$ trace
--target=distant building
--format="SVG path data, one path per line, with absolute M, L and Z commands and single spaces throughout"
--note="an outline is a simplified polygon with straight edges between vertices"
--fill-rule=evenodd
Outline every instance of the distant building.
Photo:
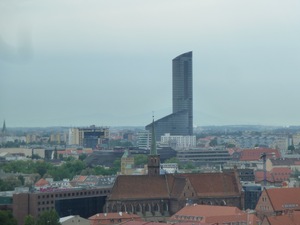
M 132 175 L 134 171 L 134 157 L 130 154 L 129 150 L 125 150 L 125 151 L 121 159 L 121 175 Z
M 128 221 L 142 221 L 142 218 L 139 216 L 135 214 L 124 212 L 118 212 L 114 213 L 98 213 L 88 218 L 89 222 L 90 220 L 90 225 L 108 225 L 121 224 Z
M 193 135 L 193 85 L 192 78 L 193 80 L 192 63 L 192 52 L 188 52 L 178 56 L 172 60 L 173 92 L 173 113 L 160 119 L 155 121 L 156 133 L 156 138 L 158 141 L 160 137 L 166 133 L 170 133 L 172 135 Z M 146 130 L 151 130 L 151 124 L 146 126 Z
M 24 225 L 24 220 L 27 215 L 32 215 L 36 219 L 40 214 L 44 212 L 52 209 L 57 211 L 60 217 L 64 217 L 73 214 L 86 218 L 100 212 L 103 212 L 103 208 L 107 195 L 111 192 L 111 187 L 100 187 L 96 188 L 92 188 L 88 189 L 79 188 L 65 189 L 53 191 L 49 190 L 45 191 L 37 192 L 17 193 L 13 194 L 13 216 L 18 220 L 18 225 Z
M 256 184 L 252 183 L 247 183 L 249 184 L 243 184 L 244 198 L 244 209 L 246 210 L 251 209 L 249 210 L 254 210 L 256 206 L 262 192 L 262 188 L 261 185 Z
M 151 135 L 150 131 L 140 131 L 138 134 L 138 148 L 140 149 L 144 149 L 149 150 L 151 146 Z
M 91 225 L 89 220 L 84 218 L 77 215 L 72 215 L 68 216 L 60 218 L 59 223 L 60 221 L 61 225 Z
M 171 147 L 176 150 L 185 150 L 196 147 L 196 136 L 189 136 L 175 135 L 171 135 L 168 133 L 161 136 L 161 139 L 160 143 L 161 145 L 165 145 Z
M 87 128 L 70 128 L 69 131 L 69 145 L 76 145 L 81 146 L 87 148 L 100 148 L 103 146 L 108 145 L 109 133 L 109 128 L 105 127 L 101 127 L 91 126 Z
M 178 171 L 178 164 L 176 163 L 162 163 L 160 164 L 161 170 L 161 174 L 170 174 L 177 173 Z
M 231 157 L 227 149 L 219 147 L 215 148 L 197 148 L 186 150 L 182 150 L 177 152 L 177 157 L 179 161 L 184 162 L 192 162 L 197 165 L 221 165 L 231 160 Z

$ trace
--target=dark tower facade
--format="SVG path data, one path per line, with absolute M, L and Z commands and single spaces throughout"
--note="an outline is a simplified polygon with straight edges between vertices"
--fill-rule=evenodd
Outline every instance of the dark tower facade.
M 157 152 L 156 145 L 155 130 L 154 119 L 153 119 L 151 132 L 152 134 L 151 145 L 150 154 L 148 157 L 148 175 L 160 175 L 160 157 Z
M 193 85 L 192 52 L 188 52 L 178 56 L 172 60 L 172 88 L 173 94 L 172 98 L 173 108 L 173 113 L 160 119 L 155 122 L 156 134 L 157 139 L 166 133 L 170 133 L 172 135 L 193 135 Z M 150 130 L 152 125 L 150 124 L 146 126 L 146 130 Z

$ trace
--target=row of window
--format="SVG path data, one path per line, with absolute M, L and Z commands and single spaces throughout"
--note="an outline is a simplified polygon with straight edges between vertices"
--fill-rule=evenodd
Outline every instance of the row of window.
M 83 191 L 79 192 L 65 193 L 56 194 L 54 195 L 55 194 L 48 195 L 50 194 L 44 195 L 40 195 L 39 194 L 38 199 L 53 198 L 55 196 L 56 198 L 61 197 L 66 197 L 77 196 L 88 195 L 92 195 L 105 194 L 110 193 L 110 190 L 102 190 L 104 191 L 100 190 L 102 191 Z

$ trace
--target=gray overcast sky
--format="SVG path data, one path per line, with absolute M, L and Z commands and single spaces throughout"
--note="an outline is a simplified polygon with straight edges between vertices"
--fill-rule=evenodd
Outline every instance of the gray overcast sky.
M 194 125 L 256 124 L 265 125 L 300 125 L 300 106 L 299 102 L 300 90 L 300 0 L 294 0 L 163 0 L 153 0 L 149 1 L 131 0 L 0 0 L 0 122 L 5 119 L 7 126 L 86 126 L 94 124 L 99 126 L 134 125 L 145 125 L 151 122 L 153 110 L 156 120 L 172 112 L 172 59 L 186 51 L 193 51 L 194 111 Z

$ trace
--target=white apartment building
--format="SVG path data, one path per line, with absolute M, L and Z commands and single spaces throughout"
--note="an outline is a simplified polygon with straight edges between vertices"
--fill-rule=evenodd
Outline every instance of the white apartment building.
M 175 136 L 171 135 L 168 133 L 164 134 L 166 135 L 161 136 L 161 140 L 160 144 L 162 145 L 166 145 L 176 150 L 188 150 L 188 149 L 196 147 L 196 136 Z
M 151 145 L 151 139 L 152 141 L 151 134 L 149 131 L 142 131 L 138 133 L 138 147 L 141 149 L 150 149 Z

